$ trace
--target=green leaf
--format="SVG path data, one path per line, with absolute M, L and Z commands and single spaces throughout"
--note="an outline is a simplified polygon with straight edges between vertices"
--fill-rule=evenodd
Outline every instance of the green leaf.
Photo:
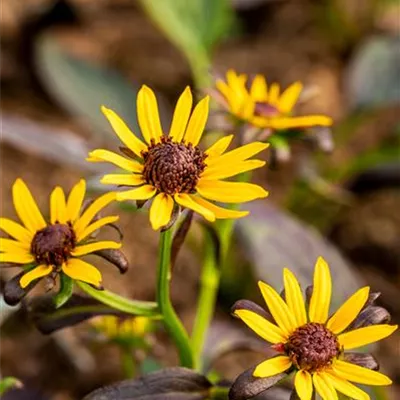
M 23 385 L 21 381 L 14 377 L 5 377 L 4 379 L 0 380 L 0 395 L 2 395 L 9 390 L 15 388 L 21 388 Z
M 160 316 L 157 304 L 153 302 L 134 300 L 130 300 L 106 290 L 99 290 L 94 288 L 88 284 L 80 281 L 76 281 L 77 285 L 86 293 L 97 300 L 119 311 L 134 315 L 146 316 L 151 317 L 158 317 Z
M 210 63 L 211 52 L 222 38 L 226 36 L 233 23 L 233 11 L 228 0 L 193 0 L 189 1 L 185 0 L 142 0 L 143 7 L 154 21 L 165 34 L 182 52 L 188 60 L 198 84 L 202 85 L 206 84 L 208 70 Z
M 61 273 L 60 276 L 60 289 L 56 296 L 54 296 L 54 303 L 57 309 L 63 305 L 69 300 L 73 293 L 73 291 L 74 281 L 69 277 L 63 273 Z

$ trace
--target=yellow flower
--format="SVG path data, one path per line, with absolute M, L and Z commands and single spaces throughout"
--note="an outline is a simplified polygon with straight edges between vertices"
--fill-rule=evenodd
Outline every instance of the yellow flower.
M 42 215 L 30 191 L 22 179 L 17 179 L 12 187 L 14 208 L 23 225 L 6 218 L 0 218 L 0 228 L 13 239 L 0 237 L 0 263 L 29 264 L 35 266 L 24 274 L 19 281 L 20 286 L 24 288 L 37 279 L 51 274 L 53 277 L 57 273 L 63 273 L 73 279 L 83 281 L 100 288 L 102 278 L 101 273 L 94 266 L 80 259 L 80 257 L 106 249 L 119 249 L 122 244 L 112 241 L 91 241 L 91 237 L 98 229 L 118 220 L 118 216 L 110 216 L 94 220 L 97 213 L 115 199 L 115 193 L 108 193 L 98 198 L 86 208 L 82 208 L 86 190 L 86 182 L 82 179 L 73 187 L 67 199 L 62 188 L 58 186 L 52 191 L 50 198 L 50 221 L 46 221 Z
M 100 332 L 104 334 L 110 340 L 122 338 L 133 338 L 137 337 L 142 338 L 151 330 L 152 324 L 151 319 L 147 317 L 140 317 L 142 316 L 124 318 L 113 316 L 102 316 L 97 318 L 96 318 L 91 321 L 92 325 Z
M 228 210 L 214 204 L 208 200 L 230 203 L 240 203 L 268 196 L 267 192 L 256 184 L 237 182 L 229 182 L 222 180 L 265 165 L 263 161 L 248 159 L 268 147 L 266 144 L 255 142 L 225 153 L 233 137 L 225 136 L 205 151 L 201 150 L 198 145 L 207 121 L 209 109 L 209 96 L 205 96 L 192 111 L 192 96 L 189 86 L 184 90 L 177 103 L 168 135 L 164 135 L 160 122 L 156 97 L 150 87 L 142 86 L 137 97 L 137 112 L 138 120 L 145 143 L 136 137 L 117 114 L 109 109 L 102 107 L 103 111 L 119 138 L 125 145 L 124 153 L 133 156 L 129 159 L 107 150 L 99 149 L 90 152 L 88 161 L 97 162 L 110 162 L 130 173 L 126 174 L 114 174 L 106 175 L 102 178 L 101 183 L 135 187 L 137 188 L 117 193 L 117 200 L 147 200 L 154 197 L 150 212 L 150 221 L 154 230 L 165 226 L 170 222 L 173 210 L 177 206 L 186 207 L 200 214 L 209 221 L 213 221 L 217 218 L 237 218 L 245 216 L 248 212 Z
M 246 84 L 248 77 L 244 74 L 238 75 L 234 70 L 228 70 L 225 81 L 219 78 L 216 82 L 217 95 L 216 99 L 236 118 L 258 128 L 274 130 L 283 130 L 295 128 L 306 128 L 316 126 L 332 126 L 332 118 L 323 115 L 291 116 L 294 107 L 304 86 L 299 82 L 295 82 L 290 86 L 281 94 L 280 86 L 276 83 L 272 83 L 268 89 L 264 76 L 260 75 L 256 75 L 251 84 L 250 89 L 247 88 Z
M 344 352 L 378 341 L 390 335 L 398 328 L 394 325 L 381 324 L 365 326 L 369 324 L 355 324 L 356 319 L 362 310 L 368 312 L 365 307 L 369 296 L 369 287 L 361 288 L 346 301 L 331 317 L 328 316 L 332 289 L 330 271 L 326 262 L 320 257 L 317 261 L 315 268 L 312 294 L 309 301 L 308 314 L 298 281 L 291 271 L 284 269 L 284 294 L 283 298 L 270 286 L 263 282 L 258 282 L 261 292 L 270 312 L 266 312 L 257 305 L 248 301 L 239 301 L 234 307 L 233 313 L 249 326 L 254 332 L 272 344 L 274 349 L 283 354 L 267 360 L 256 366 L 252 374 L 255 378 L 269 378 L 285 372 L 295 370 L 294 384 L 298 397 L 302 400 L 311 400 L 314 388 L 324 400 L 333 400 L 338 399 L 337 391 L 357 400 L 369 399 L 368 394 L 350 382 L 369 385 L 389 385 L 392 381 L 383 374 L 356 364 L 355 361 L 357 353 L 349 353 L 350 357 Z

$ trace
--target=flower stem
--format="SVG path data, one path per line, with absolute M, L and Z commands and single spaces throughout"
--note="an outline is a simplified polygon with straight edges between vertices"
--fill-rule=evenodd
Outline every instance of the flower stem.
M 195 360 L 195 366 L 197 370 L 201 371 L 203 366 L 202 357 L 203 348 L 207 332 L 213 316 L 214 312 L 220 277 L 220 269 L 216 261 L 214 245 L 209 234 L 205 232 L 205 251 L 203 264 L 200 281 L 201 285 L 195 321 L 192 333 L 191 341 Z
M 193 366 L 193 357 L 191 347 L 187 333 L 173 307 L 170 298 L 170 281 L 171 277 L 170 268 L 171 249 L 172 239 L 172 230 L 168 228 L 168 230 L 160 234 L 159 255 L 159 259 L 157 275 L 157 302 L 166 328 L 173 340 L 178 350 L 181 365 L 185 367 L 192 368 Z
M 134 360 L 131 347 L 129 346 L 121 346 L 120 351 L 121 349 L 121 357 L 124 374 L 126 379 L 130 379 L 134 377 L 135 376 L 136 368 L 135 360 Z

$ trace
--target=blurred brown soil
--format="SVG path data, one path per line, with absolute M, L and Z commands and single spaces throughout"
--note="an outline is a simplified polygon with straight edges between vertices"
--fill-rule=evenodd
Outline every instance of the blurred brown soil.
M 312 8 L 312 2 L 307 0 L 293 0 L 260 13 L 257 31 L 230 39 L 215 52 L 215 69 L 222 72 L 231 67 L 250 74 L 262 73 L 286 86 L 296 79 L 319 88 L 319 95 L 304 107 L 303 112 L 326 113 L 338 121 L 346 114 L 346 105 L 341 86 L 343 61 L 319 31 Z M 84 27 L 70 30 L 62 37 L 70 50 L 79 55 L 116 68 L 129 78 L 137 82 L 144 82 L 167 96 L 171 101 L 175 101 L 182 88 L 190 82 L 190 71 L 185 60 L 131 1 L 103 1 L 75 0 L 84 18 Z M 77 350 L 85 355 L 84 326 L 67 330 L 55 339 L 43 336 L 20 321 L 26 331 L 11 336 L 3 333 L 1 340 L 1 363 L 3 375 L 14 375 L 23 379 L 32 386 L 38 387 L 57 400 L 76 399 L 96 387 L 122 378 L 116 350 L 111 347 L 94 346 L 97 350 L 89 353 L 89 358 L 94 356 L 95 368 L 84 369 L 85 360 L 74 360 Z M 122 215 L 119 225 L 124 233 L 123 248 L 131 264 L 129 272 L 122 277 L 112 266 L 99 263 L 106 287 L 118 293 L 139 299 L 150 300 L 154 298 L 157 235 L 152 231 L 145 215 L 123 213 L 114 206 L 109 209 Z M 42 209 L 46 211 L 48 195 L 56 184 L 68 189 L 83 175 L 81 171 L 50 162 L 2 144 L 1 214 L 10 217 L 15 216 L 9 190 L 17 177 L 22 177 L 28 184 Z M 8 112 L 30 117 L 45 124 L 59 122 L 60 126 L 69 127 L 80 135 L 87 135 L 77 122 L 67 117 L 54 106 L 46 105 L 26 84 L 23 69 L 18 67 L 10 52 L 6 56 L 7 69 L 5 90 L 2 97 L 2 108 Z M 393 247 L 388 238 L 399 233 L 400 220 L 390 222 L 390 211 L 395 212 L 397 206 L 392 203 L 399 193 L 386 195 L 358 208 L 356 213 L 344 218 L 343 234 L 350 235 L 353 241 L 360 240 L 365 244 L 378 239 L 373 233 L 379 231 L 381 222 L 369 218 L 369 206 L 378 211 L 385 209 L 386 232 L 390 231 L 383 246 Z M 173 301 L 188 327 L 192 324 L 200 263 L 186 246 L 180 255 L 173 277 Z M 273 201 L 281 201 L 287 192 L 295 174 L 296 165 L 292 162 L 278 172 L 264 171 L 258 173 L 257 178 L 268 186 Z M 221 370 L 230 378 L 259 360 L 255 357 L 241 354 L 221 361 Z M 1 17 L 9 19 L 2 41 L 11 43 L 19 31 L 20 19 L 26 16 L 34 3 L 47 3 L 39 0 L 29 0 L 29 7 Z M 165 336 L 160 334 L 162 358 L 166 365 L 173 365 L 177 360 L 172 346 L 166 344 Z M 393 291 L 399 290 L 399 265 L 397 269 L 384 278 L 383 285 L 389 280 Z M 376 270 L 362 261 L 356 265 L 368 271 L 367 279 L 374 283 Z M 346 251 L 352 242 L 345 238 L 342 244 Z M 386 344 L 384 350 L 388 359 L 392 356 Z M 8 270 L 2 273 L 6 279 L 13 274 Z M 358 132 L 357 137 L 364 141 L 364 132 Z M 358 152 L 357 145 L 345 151 Z M 399 370 L 389 362 L 389 366 L 399 375 Z M 340 159 L 340 149 L 332 156 Z M 368 226 L 358 224 L 359 219 L 365 222 Z M 393 339 L 390 345 L 396 347 L 397 342 Z

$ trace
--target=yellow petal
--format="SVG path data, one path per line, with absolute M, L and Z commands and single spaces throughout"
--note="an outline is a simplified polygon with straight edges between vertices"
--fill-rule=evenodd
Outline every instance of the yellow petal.
M 159 116 L 157 100 L 155 95 L 153 91 L 147 86 L 143 85 L 138 94 L 137 99 L 137 115 L 140 128 L 143 136 L 147 143 L 151 145 L 151 140 L 153 139 L 155 143 L 160 142 L 160 139 L 163 135 Z
M 92 243 L 83 245 L 79 245 L 75 247 L 75 248 L 71 253 L 73 256 L 78 257 L 104 249 L 118 249 L 122 247 L 121 243 L 119 243 L 112 241 L 100 241 Z
M 11 253 L 7 252 L 8 253 L 0 253 L 0 262 L 3 263 L 11 263 L 22 264 L 26 264 L 30 263 L 34 261 L 34 257 L 30 254 L 27 252 L 17 252 L 15 251 Z
M 286 89 L 282 94 L 279 100 L 278 108 L 281 113 L 286 114 L 291 112 L 299 97 L 303 88 L 303 86 L 301 82 L 295 82 Z
M 75 280 L 79 280 L 93 285 L 97 287 L 101 285 L 102 276 L 99 270 L 92 265 L 80 259 L 72 258 L 62 265 L 62 271 L 71 278 Z
M 218 166 L 223 166 L 229 164 L 233 164 L 239 162 L 244 161 L 253 156 L 259 153 L 269 147 L 269 143 L 254 142 L 249 144 L 239 147 L 211 160 L 206 159 L 206 163 L 208 167 L 215 166 L 220 165 Z
M 311 116 L 291 117 L 282 117 L 273 118 L 265 122 L 265 124 L 259 123 L 260 127 L 271 127 L 272 129 L 281 130 L 295 128 L 307 128 L 315 126 L 332 126 L 333 122 L 332 118 L 322 115 L 309 115 Z
M 127 186 L 136 186 L 140 185 L 144 183 L 144 179 L 142 175 L 140 174 L 106 174 L 100 181 L 101 183 L 106 184 L 120 185 Z
M 376 342 L 385 338 L 389 336 L 397 329 L 397 325 L 392 325 L 383 324 L 379 325 L 374 325 L 361 328 L 350 331 L 339 335 L 338 338 L 340 344 L 345 350 L 349 350 L 370 344 Z
M 316 390 L 323 400 L 338 400 L 338 396 L 336 391 L 334 387 L 327 377 L 323 375 L 326 375 L 322 372 L 315 372 L 313 375 L 313 383 Z
M 193 99 L 191 91 L 189 86 L 187 86 L 181 95 L 176 105 L 170 130 L 169 135 L 175 142 L 181 142 L 185 133 L 188 121 L 192 107 Z
M 106 117 L 117 135 L 122 142 L 131 150 L 138 156 L 141 157 L 142 151 L 147 151 L 147 146 L 138 138 L 135 135 L 128 127 L 122 119 L 112 110 L 102 106 L 101 109 L 103 113 Z
M 340 378 L 332 373 L 328 372 L 324 372 L 329 378 L 330 381 L 336 390 L 351 398 L 355 400 L 370 400 L 370 396 L 365 392 L 349 382 L 347 380 Z
M 371 385 L 376 385 L 381 386 L 390 385 L 392 382 L 387 376 L 381 373 L 344 361 L 340 360 L 336 360 L 332 367 L 334 373 L 343 379 L 362 384 Z
M 291 335 L 297 326 L 295 319 L 287 305 L 283 300 L 281 296 L 269 285 L 259 280 L 258 285 L 261 291 L 263 297 L 268 307 L 270 312 L 274 318 L 277 324 L 282 330 L 286 335 Z
M 73 225 L 76 235 L 80 237 L 82 233 L 96 215 L 104 208 L 110 203 L 116 199 L 116 195 L 114 192 L 110 192 L 103 195 L 98 198 L 88 207 L 77 221 Z
M 34 233 L 29 231 L 24 227 L 17 223 L 7 218 L 0 218 L 0 229 L 2 230 L 12 237 L 22 242 L 30 243 L 34 235 Z
M 267 101 L 268 97 L 267 86 L 266 81 L 264 76 L 262 75 L 257 74 L 253 80 L 250 91 L 251 96 L 254 101 L 259 102 Z
M 130 172 L 139 173 L 143 172 L 143 165 L 136 161 L 125 158 L 120 155 L 110 151 L 101 149 L 97 149 L 89 153 L 89 157 L 85 160 L 92 162 L 109 162 L 121 168 Z M 148 150 L 146 147 L 144 151 Z
M 207 160 L 209 160 L 212 158 L 217 157 L 224 153 L 225 151 L 229 146 L 232 140 L 234 135 L 229 135 L 221 138 L 215 142 L 212 146 L 208 148 L 205 152 L 208 156 Z
M 117 193 L 117 201 L 132 200 L 145 200 L 149 199 L 155 195 L 157 190 L 151 185 L 146 184 L 136 189 L 129 190 Z
M 13 202 L 18 216 L 28 230 L 35 233 L 37 231 L 44 228 L 47 225 L 31 193 L 26 185 L 22 180 L 23 179 L 18 178 L 15 182 L 12 189 L 13 195 Z
M 237 113 L 240 105 L 239 99 L 235 94 L 232 89 L 228 84 L 223 81 L 219 79 L 219 80 L 216 81 L 216 87 L 222 94 L 226 100 L 229 106 L 230 111 L 234 114 Z
M 274 82 L 271 85 L 268 96 L 268 103 L 273 106 L 277 106 L 278 104 L 280 92 L 280 85 Z
M 345 330 L 354 320 L 358 315 L 364 306 L 368 298 L 369 294 L 369 287 L 365 287 L 360 289 L 349 298 L 335 313 L 329 320 L 326 327 L 334 333 L 338 334 Z
M 318 257 L 315 267 L 313 285 L 313 293 L 310 300 L 309 313 L 310 322 L 325 323 L 327 320 L 329 311 L 331 295 L 332 288 L 331 277 L 328 264 L 326 262 L 322 257 Z
M 90 235 L 97 230 L 104 226 L 104 225 L 111 224 L 117 221 L 120 218 L 117 216 L 108 216 L 110 217 L 105 217 L 100 219 L 89 225 L 82 231 L 80 233 L 78 237 L 77 235 L 77 242 L 81 241 Z
M 151 206 L 149 216 L 152 227 L 155 231 L 165 226 L 169 223 L 174 205 L 174 201 L 170 195 L 163 193 L 159 193 L 154 199 Z
M 287 305 L 296 322 L 296 327 L 299 327 L 307 323 L 307 318 L 304 300 L 304 298 L 298 281 L 294 275 L 289 269 L 285 268 L 284 271 L 284 279 L 285 297 Z
M 200 140 L 207 122 L 209 110 L 209 96 L 205 96 L 196 106 L 189 120 L 186 132 L 184 136 L 184 142 L 187 144 L 191 143 L 194 147 L 198 144 Z
M 208 209 L 214 214 L 217 219 L 234 219 L 243 217 L 248 215 L 250 213 L 247 211 L 243 211 L 231 210 L 220 207 L 200 197 L 197 197 L 193 196 L 192 198 L 195 202 Z
M 81 179 L 72 189 L 69 195 L 66 206 L 67 210 L 67 216 L 69 221 L 73 222 L 79 217 L 81 208 L 82 206 L 86 191 L 86 184 L 85 180 Z
M 221 202 L 232 203 L 238 203 L 250 201 L 260 198 L 268 197 L 268 192 L 256 184 L 241 182 L 212 181 L 200 179 L 196 188 L 200 195 L 208 199 Z
M 41 265 L 37 267 L 28 272 L 22 276 L 19 282 L 21 287 L 24 288 L 28 286 L 31 282 L 37 279 L 45 276 L 51 273 L 54 267 L 45 265 Z
M 179 204 L 184 207 L 188 208 L 198 213 L 204 217 L 207 221 L 214 222 L 216 218 L 213 212 L 207 208 L 201 205 L 195 201 L 195 197 L 187 194 L 181 193 L 180 195 L 179 193 L 174 195 L 174 200 Z
M 295 375 L 294 383 L 297 394 L 300 399 L 301 400 L 310 400 L 312 399 L 313 389 L 312 377 L 310 373 L 304 370 L 299 370 Z
M 67 222 L 67 216 L 66 201 L 64 192 L 61 187 L 57 186 L 52 192 L 50 198 L 50 204 L 51 224 L 59 223 L 64 224 Z
M 287 336 L 279 327 L 252 311 L 243 309 L 234 310 L 234 314 L 238 317 L 251 329 L 259 336 L 264 339 L 268 342 L 273 344 L 284 343 L 287 341 Z
M 266 162 L 258 160 L 248 160 L 240 162 L 234 164 L 220 165 L 215 166 L 211 167 L 206 167 L 204 172 L 201 174 L 201 178 L 207 180 L 225 179 L 239 174 L 245 172 L 253 170 L 264 166 Z
M 0 237 L 0 252 L 19 253 L 29 253 L 30 249 L 30 243 L 28 242 L 21 242 L 13 240 L 6 238 Z
M 291 367 L 292 363 L 289 358 L 290 357 L 284 356 L 278 356 L 267 360 L 257 365 L 253 373 L 253 377 L 265 378 L 273 376 L 281 373 L 287 370 Z

